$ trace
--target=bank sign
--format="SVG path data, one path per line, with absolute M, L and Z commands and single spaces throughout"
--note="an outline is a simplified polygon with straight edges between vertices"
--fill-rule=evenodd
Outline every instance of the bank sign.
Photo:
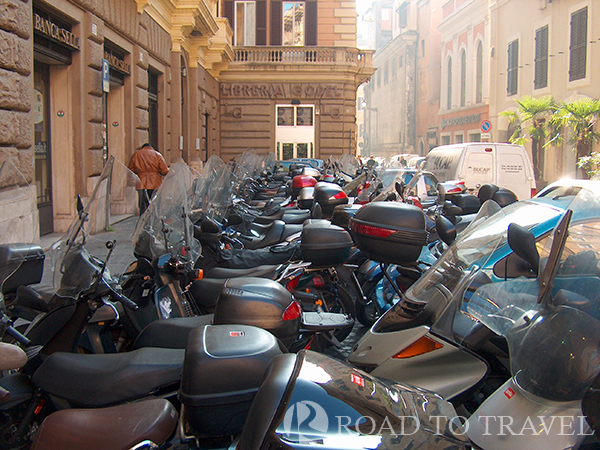
M 48 19 L 42 17 L 36 13 L 33 14 L 33 21 L 34 29 L 38 32 L 50 38 L 55 41 L 63 44 L 75 50 L 80 50 L 80 39 L 68 30 L 61 27 Z

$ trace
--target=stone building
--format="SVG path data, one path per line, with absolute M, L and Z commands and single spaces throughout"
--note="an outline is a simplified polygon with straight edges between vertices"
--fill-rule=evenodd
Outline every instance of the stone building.
M 233 1 L 202 0 L 197 2 L 154 0 L 5 0 L 0 18 L 0 85 L 2 92 L 0 99 L 0 160 L 18 168 L 33 188 L 27 188 L 17 203 L 0 198 L 0 234 L 3 242 L 34 241 L 45 233 L 65 231 L 72 219 L 77 194 L 87 197 L 109 154 L 126 164 L 134 150 L 149 141 L 170 163 L 181 158 L 193 166 L 215 154 L 227 160 L 251 146 L 261 153 L 278 149 L 281 157 L 309 155 L 317 157 L 351 152 L 355 147 L 356 88 L 373 73 L 371 53 L 356 50 L 356 15 L 353 2 L 284 2 L 277 0 Z

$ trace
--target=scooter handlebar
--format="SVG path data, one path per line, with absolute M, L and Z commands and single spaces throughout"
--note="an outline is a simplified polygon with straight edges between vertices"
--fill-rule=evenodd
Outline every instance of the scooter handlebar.
M 31 345 L 31 341 L 25 336 L 13 327 L 11 326 L 7 326 L 5 330 L 5 333 L 14 339 L 18 342 L 25 347 L 27 347 Z

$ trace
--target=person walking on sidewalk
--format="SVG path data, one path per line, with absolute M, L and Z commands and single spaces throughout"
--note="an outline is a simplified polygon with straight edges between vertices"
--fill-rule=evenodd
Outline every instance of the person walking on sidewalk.
M 140 178 L 140 184 L 137 188 L 138 192 L 138 203 L 141 216 L 148 206 L 153 193 L 161 185 L 163 176 L 167 175 L 168 171 L 165 161 L 162 155 L 152 147 L 149 143 L 145 143 L 142 148 L 136 151 L 132 156 L 128 167 Z

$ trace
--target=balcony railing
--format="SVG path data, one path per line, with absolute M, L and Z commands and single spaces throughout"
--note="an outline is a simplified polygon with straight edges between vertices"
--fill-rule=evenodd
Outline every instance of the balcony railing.
M 262 46 L 258 47 L 234 47 L 234 63 L 281 64 L 313 64 L 317 65 L 321 64 L 334 65 L 353 65 L 363 67 L 371 67 L 373 51 L 353 48 L 341 47 L 293 47 L 271 46 Z

